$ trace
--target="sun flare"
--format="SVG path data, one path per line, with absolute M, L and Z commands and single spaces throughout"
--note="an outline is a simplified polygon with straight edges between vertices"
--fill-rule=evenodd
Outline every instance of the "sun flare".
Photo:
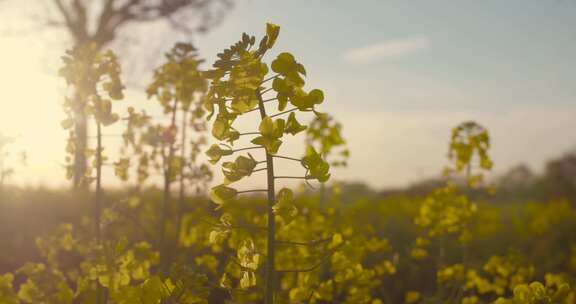
M 62 147 L 66 135 L 59 126 L 59 121 L 62 120 L 63 114 L 59 107 L 62 83 L 50 69 L 44 57 L 42 46 L 29 39 L 14 37 L 2 37 L 0 41 L 0 47 L 3 56 L 0 56 L 0 81 L 1 85 L 0 97 L 0 133 L 15 138 L 14 146 L 17 152 L 25 151 L 28 156 L 25 166 L 18 167 L 18 172 L 15 176 L 15 180 L 19 181 L 19 176 L 26 177 L 26 181 L 20 181 L 25 184 L 45 184 L 53 186 L 62 184 L 60 159 L 53 157 L 62 153 Z

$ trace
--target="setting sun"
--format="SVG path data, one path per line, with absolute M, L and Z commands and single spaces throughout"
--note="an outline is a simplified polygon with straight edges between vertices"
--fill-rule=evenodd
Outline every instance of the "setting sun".
M 27 38 L 21 38 L 8 36 L 0 38 L 0 47 L 3 56 L 0 57 L 0 82 L 2 86 L 0 93 L 0 131 L 4 136 L 15 137 L 14 145 L 26 153 L 28 157 L 26 165 L 18 168 L 19 173 L 13 177 L 21 184 L 63 186 L 63 181 L 59 177 L 62 173 L 62 159 L 57 156 L 62 153 L 66 135 L 59 126 L 59 122 L 64 116 L 60 108 L 63 89 L 63 82 L 50 70 L 50 66 L 46 63 L 49 59 L 45 57 L 45 48 L 40 41 Z

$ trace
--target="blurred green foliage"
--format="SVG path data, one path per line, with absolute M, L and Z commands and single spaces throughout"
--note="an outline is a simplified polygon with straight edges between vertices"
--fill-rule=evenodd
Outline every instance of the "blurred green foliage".
M 278 261 L 279 270 L 315 266 L 312 256 L 318 247 L 336 250 L 326 262 L 327 267 L 318 267 L 307 273 L 281 273 L 279 298 L 294 303 L 305 302 L 312 293 L 312 303 L 401 303 L 405 302 L 442 303 L 458 299 L 463 303 L 488 303 L 497 300 L 501 303 L 572 303 L 574 296 L 563 284 L 573 286 L 576 273 L 576 207 L 566 200 L 496 204 L 489 201 L 476 201 L 477 210 L 467 221 L 471 239 L 467 242 L 468 254 L 466 265 L 461 262 L 461 242 L 456 238 L 444 240 L 444 266 L 437 268 L 439 242 L 431 239 L 424 243 L 427 253 L 424 257 L 413 257 L 412 252 L 427 229 L 415 221 L 421 214 L 421 207 L 437 195 L 421 197 L 402 194 L 350 199 L 349 189 L 343 185 L 328 189 L 331 197 L 324 208 L 319 208 L 318 197 L 298 192 L 294 202 L 300 214 L 278 232 L 278 240 L 313 241 L 309 246 L 288 246 L 279 248 Z M 168 283 L 152 275 L 158 265 L 155 245 L 146 242 L 155 239 L 156 210 L 162 191 L 150 190 L 126 200 L 127 193 L 109 193 L 105 229 L 108 240 L 114 240 L 114 246 L 104 248 L 103 258 L 91 260 L 86 235 L 90 228 L 85 200 L 77 194 L 36 189 L 12 190 L 7 192 L 0 204 L 0 239 L 4 240 L 0 258 L 3 276 L 0 282 L 0 299 L 7 303 L 16 297 L 23 303 L 36 303 L 25 299 L 35 296 L 58 299 L 48 303 L 66 303 L 65 297 L 81 298 L 84 282 L 78 278 L 108 274 L 100 278 L 104 286 L 114 285 L 112 302 L 131 303 L 117 297 L 157 292 L 156 297 L 170 296 L 178 285 L 190 299 L 203 294 L 209 303 L 223 303 L 234 298 L 234 303 L 258 303 L 261 295 L 258 288 L 241 289 L 242 269 L 250 266 L 230 248 L 242 247 L 241 243 L 250 236 L 254 243 L 246 248 L 264 248 L 264 240 L 256 228 L 266 222 L 256 206 L 265 206 L 265 198 L 253 197 L 241 198 L 223 213 L 214 210 L 205 197 L 188 198 L 175 260 L 189 268 L 180 270 L 180 282 L 171 276 Z M 227 227 L 246 227 L 225 241 L 210 242 L 211 231 Z M 545 302 L 519 302 L 518 298 L 539 296 L 552 299 Z M 565 292 L 569 299 L 565 302 L 552 300 Z M 223 267 L 228 267 L 229 277 L 222 280 Z M 239 288 L 229 293 L 221 284 Z M 204 285 L 190 287 L 189 278 Z M 540 281 L 541 285 L 530 285 L 534 281 Z M 167 233 L 175 233 L 172 225 Z

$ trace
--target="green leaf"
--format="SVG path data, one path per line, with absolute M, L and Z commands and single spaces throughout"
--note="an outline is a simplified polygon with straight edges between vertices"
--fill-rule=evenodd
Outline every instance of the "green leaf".
M 311 100 L 314 104 L 321 104 L 324 100 L 324 92 L 318 89 L 314 89 L 310 91 L 308 95 Z
M 245 289 L 256 285 L 256 277 L 254 272 L 243 271 L 241 276 L 240 283 L 240 287 L 243 289 Z
M 284 221 L 285 224 L 287 224 L 295 218 L 298 213 L 298 209 L 293 204 L 294 200 L 294 196 L 293 191 L 287 188 L 283 188 L 278 192 L 276 204 L 273 206 L 273 210 L 274 214 Z
M 279 93 L 277 94 L 278 104 L 278 111 L 284 111 L 288 103 L 288 98 L 285 94 Z
M 242 96 L 241 100 L 240 98 L 239 98 L 232 101 L 231 106 L 233 110 L 239 113 L 244 113 L 253 110 L 258 104 L 258 100 L 254 97 L 256 96 Z
M 257 162 L 251 157 L 240 156 L 233 162 L 225 162 L 223 165 L 223 173 L 226 179 L 226 184 L 237 181 L 243 178 L 251 175 L 253 171 L 257 164 Z
M 226 141 L 232 144 L 237 140 L 240 138 L 240 133 L 238 131 L 234 130 L 230 130 L 227 137 Z
M 530 295 L 531 291 L 529 287 L 527 285 L 523 284 L 520 284 L 516 286 L 513 291 L 515 301 L 516 300 L 524 301 L 528 302 L 529 300 Z
M 228 149 L 225 150 L 219 147 L 221 146 L 214 144 L 206 151 L 206 154 L 209 158 L 210 163 L 214 164 L 218 162 L 221 158 L 223 156 L 230 155 L 233 153 L 232 150 Z
M 242 242 L 238 250 L 237 255 L 239 261 L 243 267 L 253 270 L 257 270 L 259 263 L 259 258 L 260 256 L 257 252 L 254 243 L 251 239 L 247 239 Z
M 284 132 L 285 126 L 285 121 L 282 119 L 278 119 L 274 121 L 269 117 L 267 115 L 262 121 L 259 127 L 259 131 L 263 136 L 267 136 L 275 138 L 281 138 Z
M 276 41 L 279 34 L 280 28 L 279 26 L 271 23 L 267 23 L 266 34 L 268 38 L 267 39 L 267 48 L 270 49 L 273 47 Z
M 61 127 L 64 129 L 70 129 L 74 124 L 74 120 L 73 118 L 69 118 L 64 120 L 61 122 Z
M 280 140 L 262 136 L 260 136 L 255 138 L 251 141 L 253 144 L 265 147 L 266 151 L 270 154 L 276 154 L 278 151 L 282 143 L 282 141 Z
M 229 122 L 226 118 L 218 116 L 214 122 L 212 130 L 212 135 L 216 138 L 220 140 L 224 140 L 227 136 L 228 132 L 229 134 L 230 126 Z
M 0 301 L 1 303 L 10 304 L 17 304 L 19 303 L 16 292 L 14 291 L 13 286 L 14 275 L 10 273 L 6 273 L 8 274 L 0 274 Z
M 157 303 L 161 302 L 165 295 L 164 285 L 161 279 L 157 276 L 153 276 L 145 281 L 142 285 L 143 297 L 147 302 L 145 303 Z
M 268 153 L 273 154 L 277 153 L 282 142 L 279 138 L 283 136 L 285 128 L 285 121 L 282 119 L 278 119 L 274 121 L 269 117 L 265 117 L 260 124 L 259 129 L 261 136 L 254 138 L 251 142 L 257 145 L 265 147 Z
M 232 285 L 231 281 L 228 277 L 226 273 L 224 273 L 221 278 L 220 281 L 220 287 L 228 290 L 232 289 Z
M 326 182 L 330 176 L 329 171 L 330 165 L 325 161 L 321 157 L 312 146 L 308 146 L 306 154 L 302 161 L 303 166 L 309 170 L 309 177 L 316 179 L 320 182 Z
M 209 237 L 209 243 L 212 244 L 219 244 L 223 242 L 226 238 L 230 232 L 228 229 L 227 229 L 218 228 L 210 232 Z
M 261 122 L 259 128 L 260 133 L 265 136 L 268 135 L 272 134 L 274 130 L 274 125 L 273 121 L 270 117 L 266 116 Z
M 285 77 L 286 81 L 290 82 L 291 85 L 297 87 L 302 87 L 305 83 L 303 79 L 300 74 L 305 75 L 305 69 L 301 64 L 297 63 L 293 55 L 289 53 L 285 52 L 278 55 L 276 59 L 272 61 L 271 67 L 273 71 Z
M 284 53 L 279 54 L 276 59 L 272 62 L 271 67 L 273 71 L 282 75 L 285 75 L 291 72 L 296 70 L 296 63 L 295 59 L 293 55 L 287 52 L 282 52 Z
M 290 88 L 287 83 L 285 79 L 279 78 L 275 78 L 272 83 L 272 89 L 279 93 L 288 93 L 290 92 Z
M 217 186 L 212 188 L 212 189 L 209 196 L 212 201 L 219 206 L 215 209 L 217 209 L 221 208 L 225 203 L 230 201 L 232 200 L 237 196 L 238 192 L 236 189 L 228 187 L 224 185 L 219 185 Z
M 128 175 L 128 171 L 130 168 L 130 159 L 128 158 L 121 158 L 119 161 L 114 163 L 115 176 L 119 177 L 122 181 L 127 181 L 129 176 Z
M 295 113 L 293 111 L 289 116 L 287 120 L 286 128 L 285 128 L 284 132 L 290 134 L 295 135 L 300 132 L 306 130 L 306 126 L 300 124 L 296 119 Z

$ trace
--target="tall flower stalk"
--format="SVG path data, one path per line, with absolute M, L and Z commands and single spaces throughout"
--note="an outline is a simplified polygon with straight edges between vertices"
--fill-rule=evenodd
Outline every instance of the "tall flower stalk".
M 190 44 L 178 42 L 166 56 L 166 62 L 156 69 L 152 82 L 147 89 L 148 97 L 154 97 L 159 103 L 169 123 L 158 123 L 143 111 L 139 113 L 130 107 L 127 119 L 127 128 L 123 135 L 125 147 L 130 147 L 137 160 L 138 182 L 141 183 L 148 179 L 151 174 L 151 169 L 161 173 L 163 194 L 158 213 L 158 246 L 160 253 L 160 273 L 164 276 L 168 275 L 172 262 L 173 254 L 177 246 L 186 191 L 186 186 L 190 184 L 195 187 L 199 187 L 212 176 L 206 166 L 198 166 L 196 162 L 199 149 L 206 141 L 203 134 L 206 130 L 204 117 L 205 113 L 202 107 L 202 97 L 206 89 L 206 81 L 198 69 L 203 60 L 198 59 L 196 49 Z M 130 155 L 116 163 L 117 175 L 128 180 L 128 170 L 130 166 Z M 172 211 L 174 184 L 179 186 L 177 205 L 177 213 L 174 218 Z M 174 236 L 170 236 L 169 227 L 175 229 Z M 171 220 L 175 225 L 170 226 Z
M 249 151 L 264 157 L 259 161 L 250 153 L 237 156 L 235 160 L 222 163 L 224 182 L 212 189 L 210 196 L 213 202 L 218 205 L 217 209 L 226 209 L 239 194 L 263 192 L 267 194 L 266 217 L 266 245 L 264 281 L 265 281 L 263 300 L 268 304 L 274 303 L 275 293 L 279 273 L 307 271 L 307 269 L 282 270 L 276 269 L 275 260 L 278 242 L 276 238 L 277 226 L 276 216 L 294 215 L 294 193 L 286 187 L 276 192 L 276 181 L 282 179 L 295 179 L 307 182 L 314 179 L 324 183 L 330 178 L 329 165 L 311 145 L 307 147 L 306 155 L 302 158 L 284 156 L 279 154 L 285 136 L 298 134 L 308 128 L 297 120 L 297 113 L 308 112 L 320 115 L 314 108 L 323 102 L 325 96 L 321 90 L 315 89 L 308 91 L 304 89 L 306 70 L 290 53 L 285 52 L 280 54 L 268 65 L 264 60 L 265 55 L 274 45 L 279 34 L 279 27 L 273 24 L 267 24 L 266 34 L 257 45 L 254 36 L 243 34 L 241 40 L 219 54 L 213 70 L 207 71 L 206 75 L 211 81 L 204 107 L 210 112 L 209 119 L 215 117 L 212 127 L 212 135 L 222 143 L 212 145 L 207 153 L 212 163 L 217 163 L 221 158 Z M 256 285 L 256 272 L 259 266 L 261 254 L 252 238 L 247 238 L 238 245 L 237 255 L 240 272 L 239 282 L 240 288 L 248 288 Z M 229 186 L 257 172 L 266 172 L 266 189 L 238 190 Z M 290 176 L 278 174 L 274 164 L 277 159 L 290 160 L 302 165 L 305 170 L 304 175 Z M 238 118 L 250 115 L 253 111 L 258 113 L 258 131 L 240 132 L 234 125 Z M 220 220 L 222 224 L 210 234 L 210 239 L 216 242 L 225 238 L 234 227 L 229 216 L 225 213 Z M 252 146 L 233 148 L 234 143 L 242 137 L 250 137 Z M 231 286 L 226 275 L 222 284 L 227 287 Z
M 63 128 L 69 130 L 69 140 L 67 148 L 68 172 L 68 178 L 79 178 L 75 174 L 77 164 L 71 163 L 74 155 L 81 153 L 94 158 L 93 165 L 85 170 L 85 176 L 81 177 L 80 182 L 86 185 L 95 184 L 94 205 L 93 217 L 95 241 L 98 248 L 103 245 L 103 236 L 101 219 L 103 207 L 102 169 L 106 158 L 103 154 L 102 128 L 117 122 L 120 117 L 112 111 L 112 101 L 123 99 L 123 87 L 120 77 L 121 69 L 116 57 L 111 51 L 100 53 L 95 45 L 84 45 L 67 52 L 63 58 L 64 64 L 60 71 L 60 75 L 65 78 L 69 86 L 74 92 L 74 98 L 67 98 L 63 106 L 68 117 L 61 123 Z M 96 150 L 82 150 L 75 146 L 76 131 L 86 122 L 75 119 L 79 112 L 89 119 L 93 119 L 96 129 Z M 107 301 L 101 284 L 97 283 L 96 303 L 103 303 Z

